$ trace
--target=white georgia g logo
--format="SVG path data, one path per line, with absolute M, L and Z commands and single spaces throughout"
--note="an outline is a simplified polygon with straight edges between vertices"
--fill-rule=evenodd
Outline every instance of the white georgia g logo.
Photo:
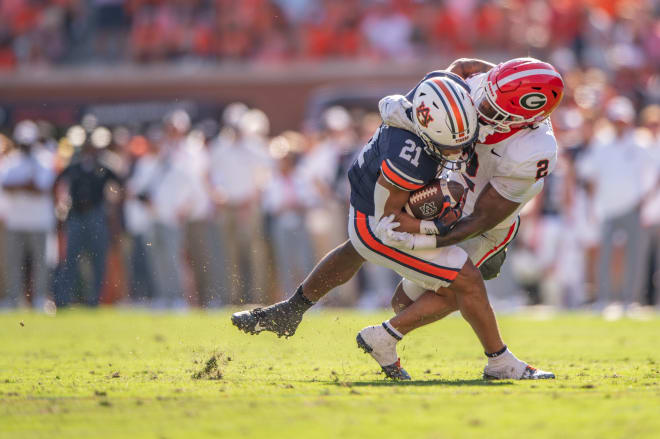
M 519 101 L 520 105 L 524 108 L 530 110 L 535 110 L 543 107 L 547 102 L 547 98 L 543 93 L 532 92 L 534 93 L 529 93 L 522 96 Z

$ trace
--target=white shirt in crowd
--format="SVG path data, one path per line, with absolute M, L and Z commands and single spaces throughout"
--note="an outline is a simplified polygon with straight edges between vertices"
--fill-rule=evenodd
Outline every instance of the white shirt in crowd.
M 213 143 L 210 154 L 210 179 L 214 187 L 225 196 L 229 204 L 240 204 L 257 198 L 261 187 L 267 180 L 272 168 L 272 162 L 267 153 L 265 141 L 258 137 L 249 137 L 233 138 L 225 134 L 221 133 Z
M 289 177 L 277 172 L 269 182 L 264 191 L 263 198 L 263 207 L 266 212 L 273 214 L 281 214 L 292 209 L 293 206 L 300 207 L 312 207 L 316 201 L 316 196 L 311 187 L 309 180 L 303 177 L 299 172 L 294 172 Z
M 175 154 L 173 159 L 178 168 L 187 175 L 188 180 L 187 219 L 189 221 L 201 221 L 209 218 L 212 212 L 212 203 L 208 187 L 209 163 L 210 154 L 205 146 L 201 137 L 192 133 L 187 138 Z
M 648 139 L 647 147 L 646 149 L 656 169 L 656 177 L 655 188 L 652 189 L 648 198 L 642 208 L 642 224 L 645 226 L 660 226 L 660 133 L 658 136 Z
M 18 231 L 39 231 L 46 232 L 52 230 L 55 221 L 54 214 L 53 197 L 51 191 L 55 177 L 54 168 L 54 154 L 42 147 L 35 146 L 30 154 L 17 151 L 10 153 L 3 162 L 0 172 L 0 181 L 4 184 L 26 184 L 32 181 L 36 187 L 43 192 L 38 193 L 23 190 L 17 191 L 10 191 L 4 190 L 3 199 L 3 219 L 8 229 Z
M 138 197 L 151 191 L 150 185 L 157 184 L 155 180 L 157 171 L 156 167 L 158 163 L 157 157 L 153 154 L 148 154 L 141 157 L 137 160 L 132 174 L 126 183 L 126 187 L 128 196 L 125 202 L 124 213 L 127 231 L 134 235 L 144 235 L 149 232 L 153 222 L 152 213 L 147 203 Z
M 599 218 L 604 220 L 616 217 L 627 213 L 636 207 L 652 187 L 657 172 L 647 151 L 637 144 L 632 130 L 618 138 L 613 138 L 598 144 L 594 144 L 578 165 L 578 171 L 581 177 L 595 186 L 594 207 Z

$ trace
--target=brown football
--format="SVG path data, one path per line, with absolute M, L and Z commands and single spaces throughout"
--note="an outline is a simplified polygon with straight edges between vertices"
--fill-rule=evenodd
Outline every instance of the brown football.
M 453 207 L 462 197 L 465 189 L 463 185 L 456 181 L 450 180 L 451 181 L 436 179 L 422 188 L 415 191 L 411 192 L 409 199 L 404 208 L 407 213 L 416 218 L 426 220 L 434 218 L 441 213 L 445 191 L 448 191 L 452 202 Z

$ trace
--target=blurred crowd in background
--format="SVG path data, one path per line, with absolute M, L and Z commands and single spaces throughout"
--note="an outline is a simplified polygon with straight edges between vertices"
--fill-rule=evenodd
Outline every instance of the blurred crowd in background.
M 489 52 L 514 56 L 532 55 L 555 64 L 567 84 L 564 100 L 552 119 L 560 147 L 559 167 L 547 178 L 544 191 L 524 210 L 521 228 L 501 275 L 511 281 L 504 295 L 524 294 L 527 303 L 569 308 L 591 306 L 613 319 L 660 301 L 660 0 L 508 1 L 334 1 L 256 0 L 244 1 L 90 0 L 3 0 L 0 9 L 0 68 L 37 68 L 44 65 L 89 62 L 148 63 L 240 60 L 281 62 L 335 58 L 412 61 L 429 54 L 462 57 Z M 79 302 L 94 306 L 101 302 L 142 304 L 158 309 L 274 301 L 292 292 L 321 256 L 346 238 L 348 188 L 345 173 L 353 158 L 381 122 L 378 115 L 353 108 L 329 107 L 315 124 L 300 123 L 301 131 L 269 132 L 268 114 L 235 102 L 214 118 L 194 120 L 183 110 L 172 111 L 160 123 L 103 127 L 91 113 L 74 126 L 55 126 L 46 121 L 15 120 L 0 129 L 0 267 L 0 307 L 14 307 L 28 300 L 41 310 L 51 297 L 59 307 Z M 366 264 L 356 279 L 329 297 L 328 305 L 385 306 L 397 280 L 390 271 Z
M 319 257 L 345 239 L 349 189 L 344 175 L 356 151 L 367 141 L 381 122 L 377 115 L 352 113 L 341 107 L 332 107 L 324 112 L 321 130 L 304 134 L 290 130 L 269 138 L 269 120 L 263 112 L 238 103 L 227 105 L 220 120 L 205 119 L 194 123 L 184 110 L 172 111 L 160 122 L 134 130 L 124 127 L 99 127 L 91 114 L 57 138 L 52 124 L 24 120 L 15 125 L 12 137 L 3 137 L 0 169 L 3 255 L 5 306 L 19 306 L 27 295 L 38 309 L 52 296 L 59 307 L 78 302 L 93 306 L 119 300 L 161 308 L 183 309 L 191 305 L 212 306 L 273 301 L 294 290 Z M 359 296 L 354 284 L 334 298 L 334 304 L 354 304 Z M 374 280 L 389 285 L 393 275 L 385 272 L 385 280 Z
M 3 0 L 0 4 L 0 68 L 34 67 L 53 64 L 108 63 L 199 62 L 250 61 L 282 63 L 294 60 L 313 60 L 333 58 L 410 61 L 443 52 L 449 56 L 463 56 L 475 51 L 493 50 L 503 53 L 541 51 L 544 59 L 553 54 L 566 58 L 584 57 L 598 64 L 610 62 L 638 66 L 647 63 L 645 53 L 657 57 L 660 52 L 660 32 L 657 20 L 660 4 L 658 0 L 296 0 Z

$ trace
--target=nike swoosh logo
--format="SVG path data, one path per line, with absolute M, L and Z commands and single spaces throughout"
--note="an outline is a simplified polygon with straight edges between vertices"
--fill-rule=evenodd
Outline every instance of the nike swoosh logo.
M 501 158 L 501 154 L 500 156 L 497 152 L 496 153 L 494 149 L 489 150 L 491 151 L 491 153 Z

